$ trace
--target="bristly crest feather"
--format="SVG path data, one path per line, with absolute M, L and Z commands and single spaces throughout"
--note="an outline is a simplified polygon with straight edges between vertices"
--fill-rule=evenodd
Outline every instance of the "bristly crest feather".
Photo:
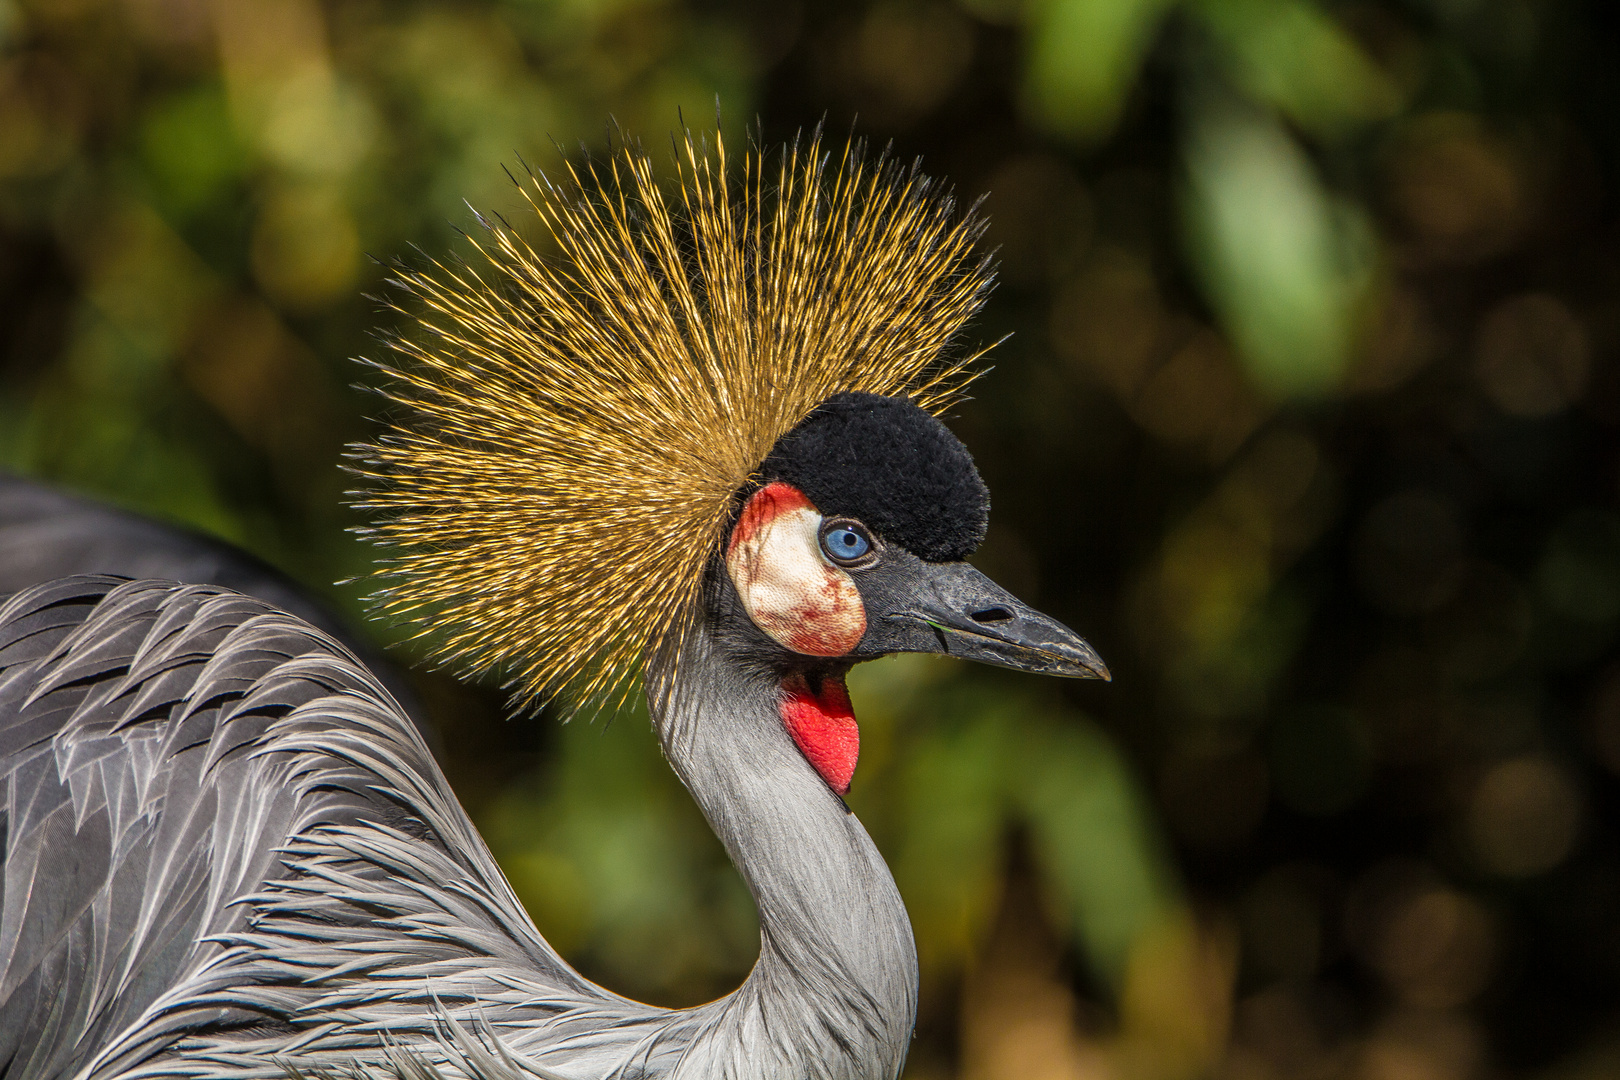
M 386 394 L 400 413 L 385 436 L 354 451 L 356 471 L 370 482 L 355 504 L 375 517 L 367 537 L 389 550 L 373 605 L 384 615 L 413 617 L 443 659 L 479 672 L 501 670 L 523 705 L 562 693 L 576 706 L 612 699 L 644 658 L 697 615 L 704 573 L 735 510 L 734 499 L 777 441 L 828 396 L 846 390 L 906 396 L 938 414 L 958 399 L 977 357 L 952 351 L 955 337 L 989 292 L 994 268 L 973 250 L 984 221 L 919 172 L 849 143 L 834 168 L 817 135 L 768 155 L 753 149 L 733 179 L 720 137 L 711 146 L 688 133 L 675 145 L 680 188 L 672 195 L 655 179 L 648 154 L 627 143 L 602 162 L 569 167 L 566 185 L 531 172 L 518 186 L 559 253 L 544 256 L 505 221 L 487 221 L 475 245 L 483 264 L 439 263 L 398 275 L 421 333 L 390 338 Z

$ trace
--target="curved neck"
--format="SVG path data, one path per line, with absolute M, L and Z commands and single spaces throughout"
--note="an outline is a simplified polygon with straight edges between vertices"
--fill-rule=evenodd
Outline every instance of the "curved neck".
M 648 680 L 653 714 L 667 758 L 702 810 L 756 899 L 761 923 L 761 957 L 738 992 L 705 1008 L 714 1012 L 684 1057 L 680 1076 L 890 1078 L 898 1076 L 910 1039 L 916 1011 L 917 967 L 911 927 L 892 877 L 868 834 L 797 749 L 781 720 L 777 679 L 730 655 L 707 626 L 687 635 L 678 660 Z

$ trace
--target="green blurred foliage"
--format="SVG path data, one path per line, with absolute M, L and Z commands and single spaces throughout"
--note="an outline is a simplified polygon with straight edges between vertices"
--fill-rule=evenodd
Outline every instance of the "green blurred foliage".
M 1020 595 L 1088 634 L 1116 672 L 1113 686 L 1054 684 L 908 657 L 866 666 L 851 678 L 864 744 L 851 802 L 888 857 L 915 921 L 925 987 L 910 1076 L 1471 1080 L 1491 1076 L 1599 1077 L 1613 1072 L 1620 955 L 1620 527 L 1616 484 L 1620 325 L 1619 38 L 1602 4 L 1569 0 L 887 0 L 775 6 L 668 0 L 0 0 L 0 463 L 231 539 L 279 564 L 360 617 L 352 577 L 369 557 L 344 530 L 340 448 L 369 429 L 354 356 L 370 354 L 389 262 L 462 253 L 477 211 L 521 217 L 521 201 L 501 168 L 554 170 L 627 134 L 657 148 L 682 118 L 773 143 L 820 122 L 893 146 L 986 203 L 1003 283 L 975 330 L 997 365 L 954 419 L 997 497 L 992 532 L 975 561 Z M 593 978 L 665 1004 L 694 1003 L 736 985 L 757 947 L 750 898 L 661 758 L 642 712 L 562 726 L 545 717 L 505 719 L 498 693 L 423 673 L 418 688 L 443 737 L 445 766 L 544 932 Z
M 1070 138 L 1094 140 L 1106 136 L 1118 120 L 1141 63 L 1165 14 L 1174 6 L 1174 0 L 1046 0 L 1032 5 L 1026 16 L 1029 29 L 1026 89 L 1028 110 L 1044 126 Z
M 1245 104 L 1231 104 L 1203 95 L 1190 121 L 1183 203 L 1193 264 L 1257 387 L 1275 397 L 1320 397 L 1340 385 L 1348 362 L 1361 298 L 1371 277 L 1371 232 L 1358 208 L 1337 201 L 1323 188 L 1307 155 L 1277 119 Z

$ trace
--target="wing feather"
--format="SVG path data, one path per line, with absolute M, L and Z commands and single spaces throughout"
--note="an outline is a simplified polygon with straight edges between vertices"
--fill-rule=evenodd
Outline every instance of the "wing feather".
M 269 1055 L 293 1053 L 387 1064 L 383 1032 L 433 1045 L 439 1013 L 489 1014 L 497 1024 L 535 1015 L 533 1002 L 615 1002 L 574 974 L 536 933 L 398 702 L 347 649 L 314 627 L 250 598 L 216 588 L 100 576 L 69 578 L 22 590 L 0 604 L 0 1071 L 10 1080 L 156 1075 L 279 1075 Z

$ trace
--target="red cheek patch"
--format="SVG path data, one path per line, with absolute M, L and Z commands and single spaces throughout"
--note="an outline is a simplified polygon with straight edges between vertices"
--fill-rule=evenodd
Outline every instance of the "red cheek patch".
M 801 510 L 814 511 L 814 506 L 806 496 L 795 487 L 779 481 L 767 485 L 755 493 L 745 505 L 733 530 L 727 549 L 728 556 L 734 553 L 739 545 L 752 543 L 767 526 L 780 516 Z
M 845 571 L 831 564 L 819 551 L 820 514 L 803 494 L 786 483 L 774 482 L 752 495 L 734 528 L 727 548 L 726 565 L 743 604 L 753 623 L 782 646 L 804 655 L 839 656 L 857 646 L 866 629 L 865 607 L 855 583 Z
M 859 731 L 843 677 L 822 679 L 819 693 L 811 691 L 805 677 L 795 674 L 784 680 L 780 710 L 784 724 L 797 746 L 827 784 L 840 796 L 847 794 L 857 763 L 859 751 Z

